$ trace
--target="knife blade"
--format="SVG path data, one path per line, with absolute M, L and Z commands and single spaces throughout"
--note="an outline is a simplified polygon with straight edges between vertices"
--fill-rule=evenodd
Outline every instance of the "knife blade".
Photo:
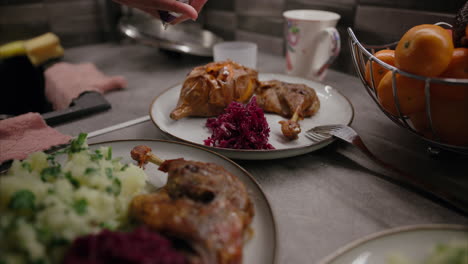
M 51 126 L 55 125 L 89 115 L 95 113 L 105 111 L 111 108 L 111 104 L 106 100 L 102 94 L 94 91 L 89 91 L 81 94 L 78 98 L 74 99 L 70 105 L 67 109 L 50 112 L 42 114 L 42 116 L 48 125 Z

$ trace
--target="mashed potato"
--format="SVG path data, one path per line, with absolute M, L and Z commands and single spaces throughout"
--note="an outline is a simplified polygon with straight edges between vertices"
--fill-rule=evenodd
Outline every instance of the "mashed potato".
M 65 250 L 74 239 L 79 236 L 100 231 L 104 228 L 111 229 L 123 229 L 128 223 L 127 211 L 129 203 L 134 196 L 144 192 L 146 183 L 146 176 L 143 170 L 131 164 L 122 164 L 119 160 L 112 157 L 112 150 L 106 146 L 94 151 L 89 150 L 85 142 L 86 135 L 82 134 L 66 149 L 50 155 L 40 152 L 32 154 L 24 161 L 15 160 L 6 175 L 0 176 L 0 263 L 60 263 Z

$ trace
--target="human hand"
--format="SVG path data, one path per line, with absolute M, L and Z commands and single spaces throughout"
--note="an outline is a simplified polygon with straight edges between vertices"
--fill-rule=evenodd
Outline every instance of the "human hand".
M 190 1 L 190 5 L 179 2 L 175 0 L 113 0 L 119 3 L 130 7 L 139 9 L 153 16 L 153 17 L 160 18 L 159 11 L 166 11 L 178 13 L 182 15 L 169 23 L 171 24 L 177 24 L 186 20 L 190 19 L 195 20 L 198 18 L 198 14 L 201 10 L 207 0 L 194 0 Z

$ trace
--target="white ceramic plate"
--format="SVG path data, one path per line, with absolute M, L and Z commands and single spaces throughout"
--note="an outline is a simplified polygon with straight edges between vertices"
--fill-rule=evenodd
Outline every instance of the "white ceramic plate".
M 123 157 L 122 162 L 127 163 L 134 163 L 130 156 L 130 152 L 133 147 L 137 145 L 147 145 L 152 149 L 153 153 L 163 159 L 173 159 L 182 157 L 189 160 L 195 160 L 205 162 L 211 162 L 222 166 L 230 172 L 238 177 L 246 186 L 253 201 L 255 209 L 255 215 L 251 226 L 254 232 L 253 237 L 244 247 L 243 263 L 271 264 L 276 263 L 276 226 L 271 208 L 265 195 L 256 181 L 248 172 L 238 165 L 230 160 L 216 153 L 198 147 L 183 143 L 159 140 L 122 140 L 105 142 L 90 145 L 90 149 L 95 149 L 101 146 L 108 146 L 112 147 L 113 157 Z M 166 174 L 158 170 L 156 165 L 148 164 L 145 169 L 151 183 L 156 186 L 163 186 L 167 178 Z
M 180 94 L 181 84 L 170 88 L 155 98 L 150 108 L 150 115 L 153 122 L 161 131 L 174 138 L 210 149 L 231 158 L 249 160 L 262 160 L 289 157 L 303 154 L 323 147 L 333 142 L 333 139 L 329 139 L 316 143 L 312 142 L 304 136 L 304 131 L 316 126 L 328 124 L 345 124 L 349 125 L 353 119 L 354 111 L 352 106 L 348 99 L 341 94 L 335 89 L 330 86 L 301 78 L 278 74 L 259 74 L 259 79 L 263 81 L 276 79 L 282 81 L 294 83 L 303 83 L 315 89 L 319 97 L 321 104 L 319 111 L 312 117 L 303 119 L 300 123 L 303 132 L 299 136 L 299 140 L 289 141 L 282 135 L 280 125 L 277 121 L 284 120 L 281 116 L 273 114 L 265 114 L 268 123 L 271 129 L 269 142 L 276 148 L 273 150 L 239 150 L 222 148 L 210 147 L 203 145 L 204 140 L 211 135 L 209 130 L 205 126 L 207 118 L 188 117 L 177 121 L 172 120 L 169 116 L 171 111 L 175 108 Z
M 403 227 L 377 233 L 351 243 L 318 263 L 320 264 L 389 264 L 389 258 L 397 256 L 401 256 L 411 261 L 410 263 L 417 264 L 422 263 L 434 249 L 438 244 L 452 243 L 453 241 L 464 242 L 468 245 L 468 226 L 450 225 L 420 225 L 414 226 Z

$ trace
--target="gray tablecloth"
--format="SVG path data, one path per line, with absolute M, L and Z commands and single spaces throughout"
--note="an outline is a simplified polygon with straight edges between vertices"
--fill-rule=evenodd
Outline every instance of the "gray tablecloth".
M 355 148 L 343 143 L 336 142 L 326 148 L 304 155 L 272 161 L 236 161 L 257 179 L 266 193 L 272 206 L 279 230 L 278 263 L 314 263 L 350 242 L 371 233 L 395 227 L 420 224 L 443 223 L 468 224 L 468 219 L 423 197 L 419 194 L 382 179 L 389 173 L 377 166 Z M 55 127 L 61 132 L 73 135 L 83 132 L 90 132 L 143 116 L 148 114 L 150 105 L 155 96 L 174 84 L 181 83 L 188 72 L 195 66 L 209 62 L 210 58 L 202 58 L 161 52 L 153 48 L 137 45 L 102 44 L 66 50 L 65 60 L 71 62 L 94 62 L 104 73 L 124 75 L 129 80 L 129 87 L 125 90 L 108 93 L 106 97 L 112 104 L 112 110 Z M 427 143 L 394 124 L 377 107 L 366 92 L 358 78 L 331 70 L 324 82 L 336 88 L 349 98 L 356 110 L 352 126 L 361 136 L 370 149 L 387 162 L 456 194 L 468 203 L 468 157 L 452 155 L 429 156 L 426 151 Z M 92 138 L 90 142 L 118 139 L 142 138 L 166 139 L 150 121 Z M 282 73 L 284 64 L 282 57 L 259 53 L 258 68 L 260 72 Z

